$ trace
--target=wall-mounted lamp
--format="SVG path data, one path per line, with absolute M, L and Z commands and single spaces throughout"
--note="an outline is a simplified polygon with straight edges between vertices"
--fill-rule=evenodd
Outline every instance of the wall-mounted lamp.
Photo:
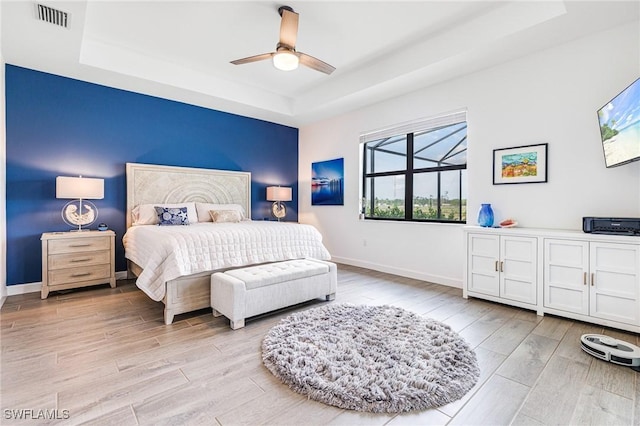
M 292 201 L 292 188 L 290 187 L 271 186 L 267 188 L 267 192 L 266 197 L 267 201 L 274 201 L 272 208 L 272 213 L 279 221 L 286 216 L 286 206 L 281 202 L 286 201 Z
M 60 176 L 56 178 L 56 198 L 63 199 L 75 199 L 65 204 L 62 210 L 62 219 L 69 225 L 73 227 L 77 226 L 76 231 L 83 231 L 82 226 L 87 226 L 95 222 L 98 216 L 98 209 L 92 202 L 82 200 L 89 199 L 104 199 L 104 179 L 77 177 L 66 177 Z

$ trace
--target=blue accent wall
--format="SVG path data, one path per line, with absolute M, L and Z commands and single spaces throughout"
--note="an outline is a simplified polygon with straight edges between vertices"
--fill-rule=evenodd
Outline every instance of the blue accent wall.
M 129 162 L 246 171 L 252 172 L 252 219 L 259 220 L 270 217 L 270 202 L 266 201 L 266 187 L 270 185 L 292 186 L 295 199 L 288 203 L 287 220 L 297 220 L 298 154 L 298 129 L 268 122 L 54 75 L 6 64 L 6 157 L 7 285 L 41 281 L 41 246 L 40 237 L 43 232 L 64 231 L 71 229 L 61 219 L 61 209 L 68 200 L 55 198 L 55 180 L 56 176 L 77 176 L 105 178 L 105 195 L 103 200 L 91 200 L 99 210 L 99 219 L 90 227 L 94 230 L 98 222 L 105 222 L 117 233 L 116 271 L 126 270 L 122 237 L 125 231 L 126 193 L 125 163 Z

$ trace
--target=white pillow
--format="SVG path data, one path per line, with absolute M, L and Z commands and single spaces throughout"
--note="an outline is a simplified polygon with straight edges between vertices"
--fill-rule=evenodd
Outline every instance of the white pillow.
M 242 216 L 238 210 L 210 210 L 209 213 L 211 218 L 214 223 L 232 222 L 236 223 L 242 221 Z
M 187 207 L 187 218 L 190 223 L 196 223 L 198 217 L 194 202 L 186 202 L 184 203 L 179 203 L 165 204 L 161 203 L 147 204 L 143 204 L 135 207 L 132 211 L 132 225 L 154 225 L 159 223 L 158 215 L 154 207 L 171 208 Z
M 237 204 L 222 204 L 206 203 L 196 202 L 195 207 L 197 211 L 198 221 L 201 222 L 213 222 L 209 212 L 212 210 L 237 210 L 240 214 L 241 220 L 245 218 L 246 216 L 244 209 L 241 205 Z

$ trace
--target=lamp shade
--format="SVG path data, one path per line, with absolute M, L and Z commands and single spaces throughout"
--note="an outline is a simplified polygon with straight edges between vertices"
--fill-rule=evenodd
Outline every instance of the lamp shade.
M 272 187 L 267 187 L 267 192 L 266 197 L 267 201 L 292 201 L 292 188 L 290 187 L 270 186 Z
M 60 176 L 56 178 L 56 198 L 69 199 L 104 199 L 104 179 L 79 177 L 66 177 Z

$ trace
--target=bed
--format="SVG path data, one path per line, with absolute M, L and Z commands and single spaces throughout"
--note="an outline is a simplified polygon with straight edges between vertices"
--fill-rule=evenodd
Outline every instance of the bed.
M 312 226 L 293 223 L 251 220 L 251 173 L 243 172 L 132 163 L 126 163 L 127 192 L 127 231 L 123 238 L 129 274 L 136 277 L 136 285 L 152 299 L 164 303 L 164 324 L 172 324 L 174 315 L 210 307 L 210 277 L 212 273 L 249 265 L 301 258 L 331 259 L 322 242 L 321 234 Z M 153 208 L 157 205 L 162 206 L 173 205 L 186 206 L 191 220 L 189 226 L 159 226 L 141 221 L 143 207 Z M 242 221 L 195 222 L 194 215 L 205 221 L 207 211 L 212 205 L 227 211 L 227 205 L 244 212 Z M 194 214 L 192 206 L 198 206 Z

